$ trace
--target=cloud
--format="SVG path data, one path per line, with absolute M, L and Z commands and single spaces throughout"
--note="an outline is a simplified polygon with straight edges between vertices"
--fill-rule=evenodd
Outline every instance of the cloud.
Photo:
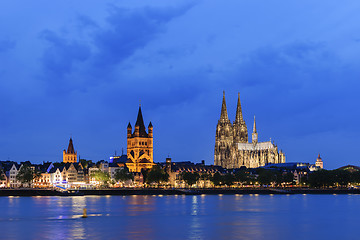
M 111 6 L 108 12 L 104 26 L 97 22 L 86 16 L 82 15 L 77 18 L 77 31 L 81 31 L 81 33 L 73 34 L 71 38 L 67 38 L 65 34 L 61 34 L 51 30 L 45 30 L 40 34 L 40 38 L 48 42 L 49 46 L 44 52 L 42 58 L 43 74 L 43 78 L 52 89 L 56 85 L 56 92 L 64 94 L 66 89 L 67 91 L 77 90 L 86 91 L 87 88 L 108 82 L 119 81 L 119 75 L 115 70 L 124 68 L 124 62 L 134 55 L 134 53 L 143 49 L 160 34 L 166 31 L 166 24 L 173 19 L 182 15 L 191 7 L 191 4 L 179 7 L 173 8 L 153 8 L 147 7 L 131 9 L 120 8 L 115 6 Z M 80 29 L 87 29 L 87 31 L 79 30 Z M 88 33 L 84 36 L 84 32 Z M 57 84 L 53 84 L 54 80 Z
M 358 89 L 360 84 L 356 81 L 360 72 L 356 66 L 350 66 L 344 61 L 325 43 L 301 42 L 296 42 L 282 46 L 261 48 L 244 56 L 232 66 L 232 70 L 224 84 L 230 92 L 235 90 L 242 92 L 242 97 L 248 104 L 243 108 L 253 114 L 259 115 L 259 119 L 264 119 L 268 126 L 278 126 L 281 122 L 281 132 L 295 136 L 303 136 L 320 132 L 337 131 L 344 128 L 346 124 L 343 117 L 349 109 L 353 102 L 346 98 L 347 92 L 352 96 L 353 89 Z M 278 116 L 283 116 L 279 120 Z
M 319 72 L 328 67 L 337 61 L 335 56 L 322 43 L 297 42 L 288 45 L 277 47 L 267 46 L 256 50 L 242 57 L 237 69 L 236 73 L 241 80 L 241 85 L 244 87 L 259 87 L 263 86 L 272 88 L 274 87 L 278 89 L 294 90 L 303 87 L 306 82 L 315 72 Z M 321 81 L 323 79 L 317 79 Z
M 89 47 L 85 44 L 72 40 L 68 40 L 60 36 L 56 33 L 50 30 L 46 30 L 40 33 L 40 37 L 49 43 L 49 47 L 45 50 L 42 56 L 42 63 L 44 71 L 44 75 L 43 78 L 51 88 L 59 92 L 63 92 L 69 90 L 69 86 L 73 84 L 71 79 L 66 76 L 72 74 L 72 72 L 77 70 L 75 65 L 87 61 L 91 55 L 91 51 Z
M 132 55 L 135 51 L 143 48 L 159 34 L 165 31 L 165 24 L 174 18 L 184 14 L 189 9 L 189 5 L 185 7 L 175 8 L 156 9 L 147 7 L 135 9 L 127 9 L 115 7 L 111 8 L 111 14 L 107 17 L 108 28 L 100 31 L 96 35 L 94 41 L 99 53 L 96 60 L 96 63 L 103 65 L 115 64 L 120 63 Z

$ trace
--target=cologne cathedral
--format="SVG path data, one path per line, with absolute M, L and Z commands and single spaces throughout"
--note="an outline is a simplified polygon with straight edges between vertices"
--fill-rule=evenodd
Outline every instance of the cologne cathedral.
M 232 125 L 228 117 L 228 116 L 225 98 L 225 93 L 224 91 L 220 118 L 216 130 L 214 164 L 228 169 L 239 168 L 243 166 L 250 168 L 255 168 L 267 165 L 268 164 L 285 163 L 285 156 L 283 152 L 278 150 L 278 148 L 271 140 L 267 142 L 258 142 L 258 135 L 256 127 L 255 116 L 254 121 L 252 137 L 252 141 L 248 142 L 248 132 L 246 124 L 243 118 L 240 100 L 240 93 L 238 96 L 236 115 L 235 120 Z

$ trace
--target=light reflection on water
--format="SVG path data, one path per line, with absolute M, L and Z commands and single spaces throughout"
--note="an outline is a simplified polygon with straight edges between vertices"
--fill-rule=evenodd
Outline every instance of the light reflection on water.
M 212 195 L 190 196 L 181 195 L 175 196 L 93 196 L 61 197 L 0 197 L 0 221 L 1 239 L 84 239 L 88 238 L 101 239 L 289 239 L 322 238 L 333 239 L 352 239 L 357 238 L 357 224 L 360 213 L 360 195 L 261 195 Z M 81 218 L 83 207 L 87 208 L 89 217 L 85 219 Z

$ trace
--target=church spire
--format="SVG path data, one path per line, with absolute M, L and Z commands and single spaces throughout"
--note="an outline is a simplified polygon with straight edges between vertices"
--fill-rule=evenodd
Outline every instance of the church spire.
M 135 126 L 135 132 L 138 127 L 139 131 L 139 136 L 142 136 L 147 137 L 146 129 L 145 127 L 143 118 L 141 109 L 141 105 L 140 104 L 139 109 L 137 119 Z
M 241 105 L 240 98 L 240 93 L 238 93 L 238 99 L 237 104 L 236 115 L 234 123 L 234 141 L 238 143 L 247 143 L 248 141 L 248 133 L 246 124 L 243 118 Z
M 254 122 L 253 129 L 252 138 L 252 142 L 253 144 L 257 144 L 258 142 L 258 134 L 256 128 L 256 124 L 255 115 L 254 117 Z
M 72 138 L 70 138 L 68 148 L 66 153 L 70 154 L 74 154 L 75 152 L 73 144 Z
M 257 133 L 256 127 L 256 123 L 255 114 L 254 116 L 254 120 L 253 129 L 253 133 Z
M 244 121 L 243 118 L 241 105 L 240 98 L 240 93 L 238 93 L 238 98 L 237 107 L 235 121 L 237 123 L 242 123 Z
M 229 120 L 227 110 L 225 96 L 225 91 L 223 91 L 223 98 L 221 112 L 220 120 L 224 120 L 228 121 Z

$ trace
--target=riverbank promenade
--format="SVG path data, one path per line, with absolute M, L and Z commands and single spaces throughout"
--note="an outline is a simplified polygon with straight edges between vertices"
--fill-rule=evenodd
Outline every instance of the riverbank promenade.
M 62 192 L 50 189 L 4 189 L 0 190 L 0 196 L 67 196 L 106 195 L 180 195 L 210 195 L 225 194 L 223 195 L 241 194 L 245 195 L 252 194 L 260 194 L 264 195 L 269 194 L 360 194 L 360 189 L 319 189 L 297 188 L 241 188 L 223 189 L 219 188 L 211 189 L 167 189 L 157 188 L 135 189 L 122 188 L 124 189 L 103 189 L 83 190 L 79 190 L 73 193 L 65 194 Z

